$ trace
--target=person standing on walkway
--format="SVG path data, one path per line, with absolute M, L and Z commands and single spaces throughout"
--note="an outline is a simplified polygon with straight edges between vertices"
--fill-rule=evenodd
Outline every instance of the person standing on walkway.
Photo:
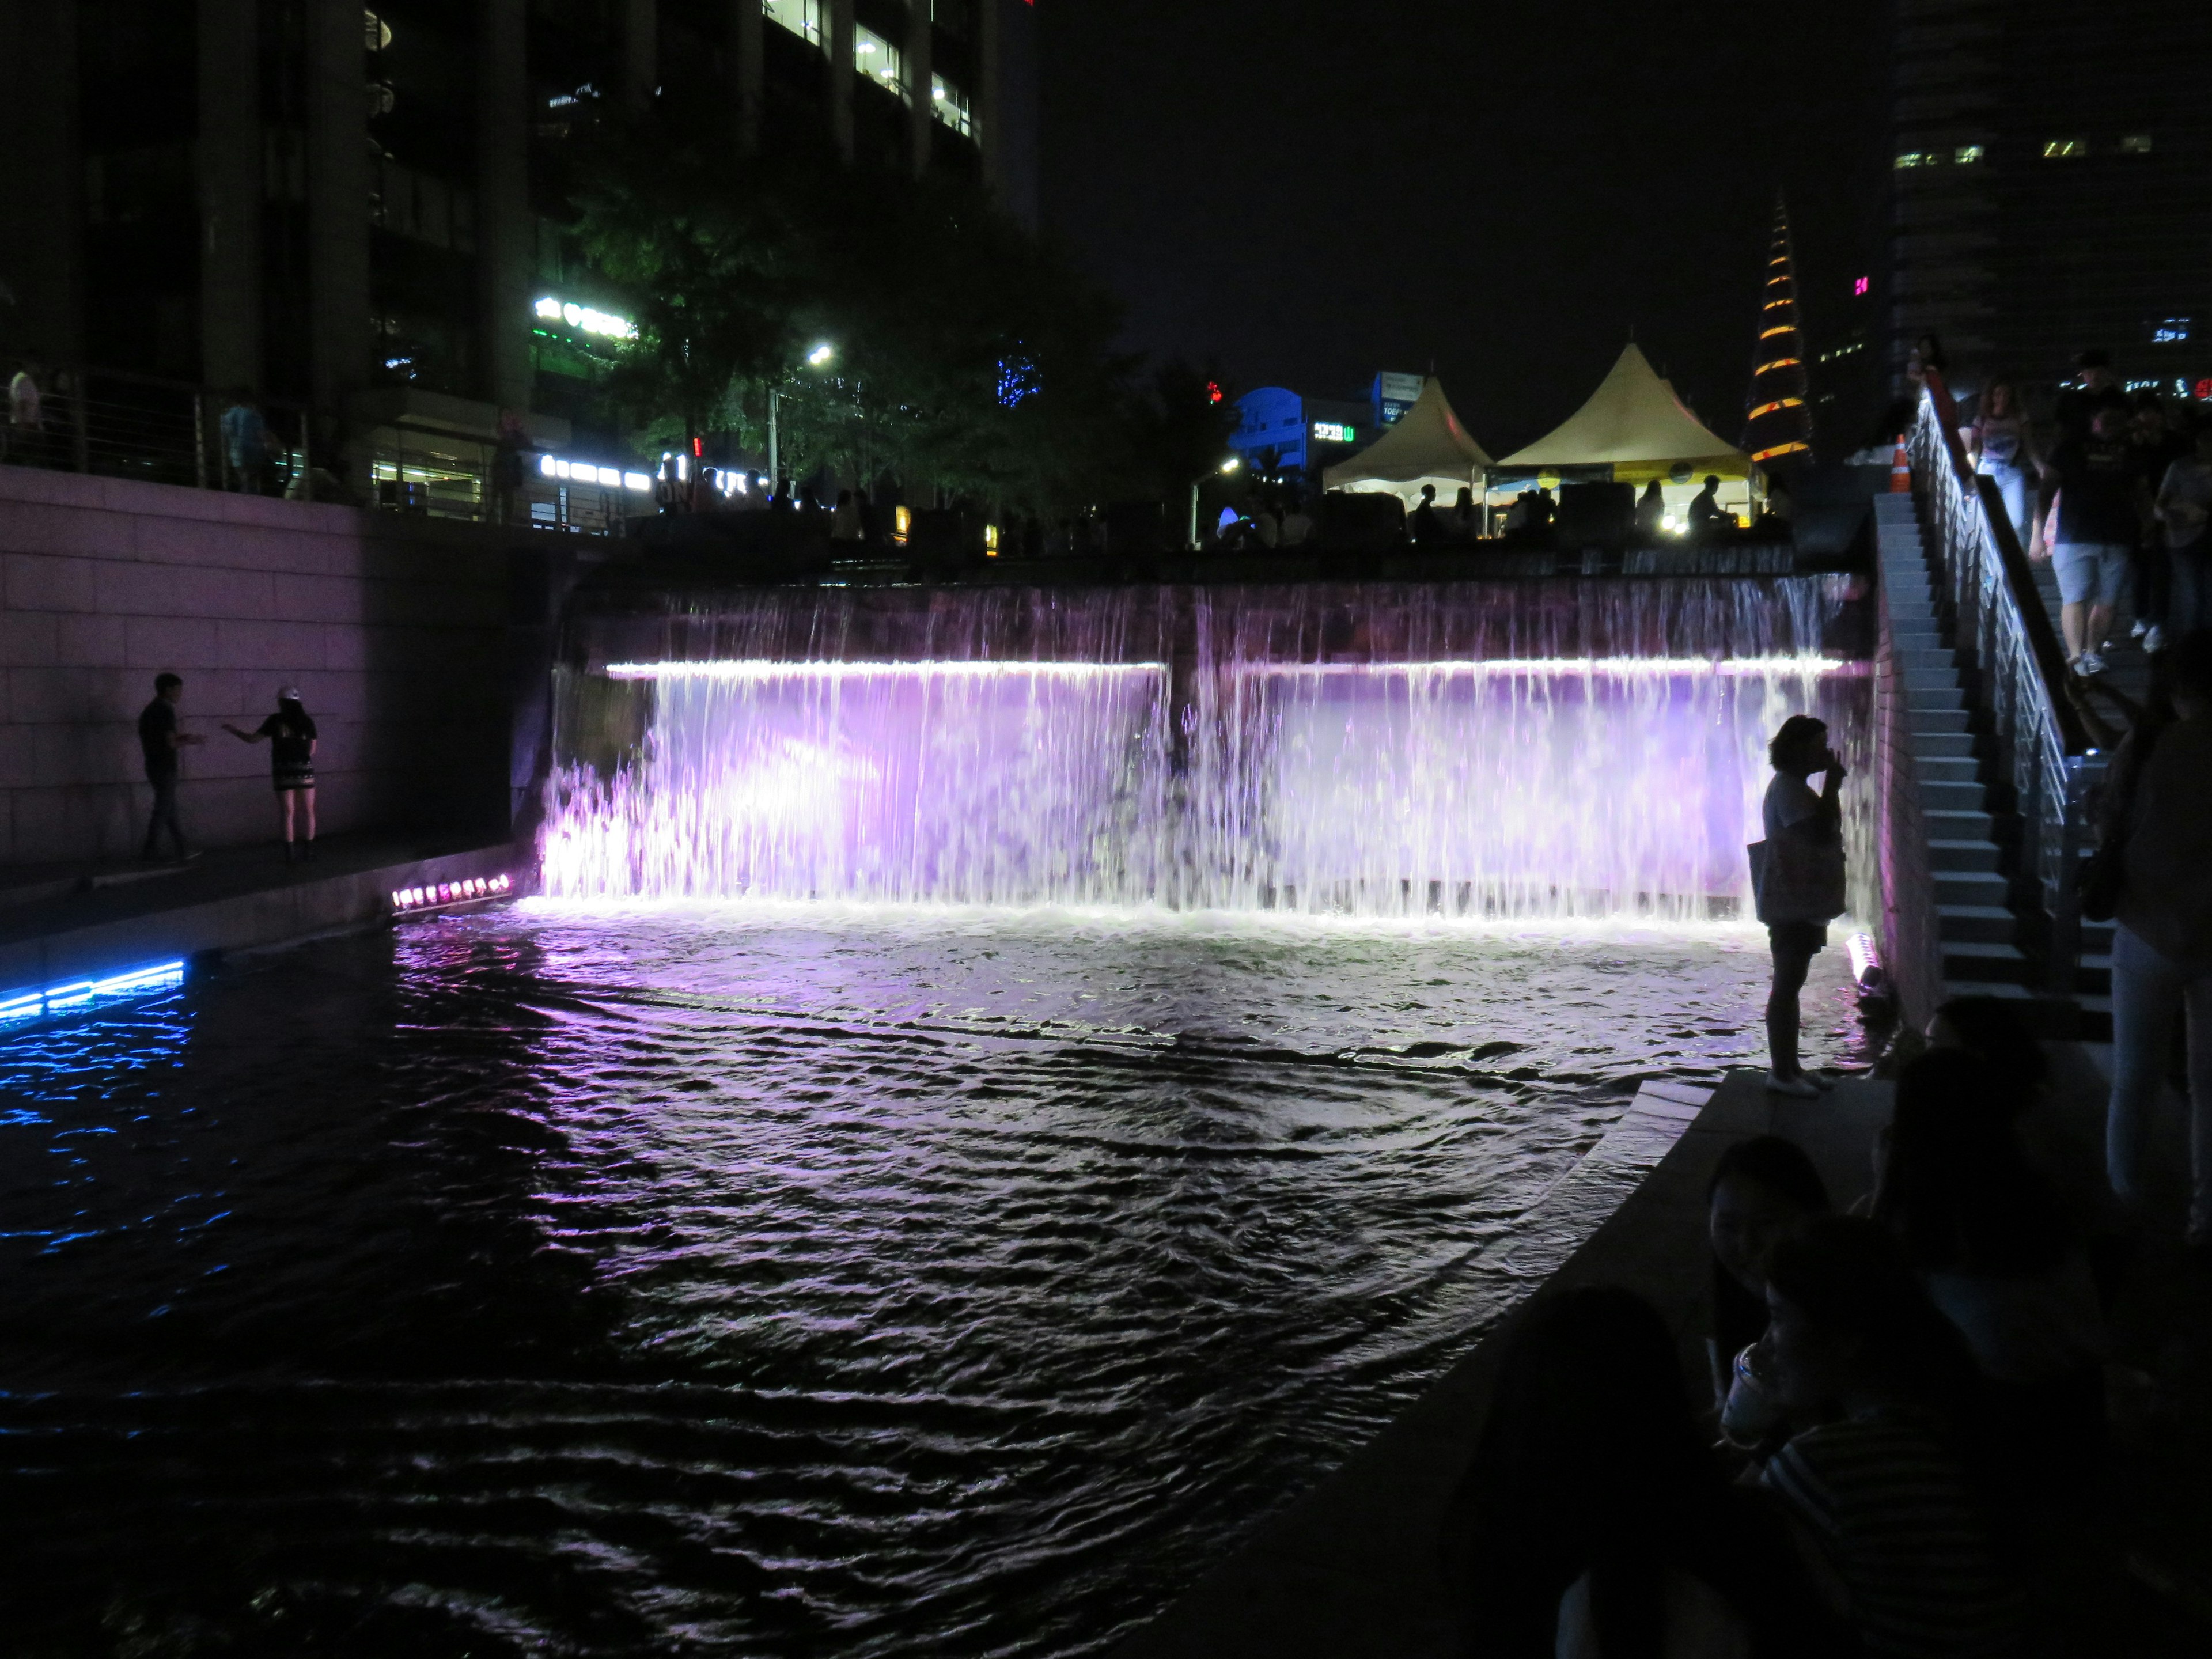
M 1814 957 L 1826 945 L 1826 924 L 1845 909 L 1844 858 L 1841 837 L 1839 789 L 1847 770 L 1830 747 L 1825 722 L 1801 714 L 1786 719 L 1769 744 L 1773 775 L 1761 808 L 1765 840 L 1751 850 L 1756 915 L 1768 927 L 1774 973 L 1765 1015 L 1771 1060 L 1765 1085 L 1769 1091 L 1798 1098 L 1816 1098 L 1826 1085 L 1804 1073 L 1799 1060 L 1800 994 Z M 1824 787 L 1816 793 L 1807 780 L 1814 773 L 1825 773 Z
M 179 861 L 198 857 L 185 843 L 177 814 L 179 749 L 205 742 L 204 737 L 182 732 L 177 717 L 184 682 L 173 672 L 163 672 L 155 678 L 155 696 L 142 712 L 137 724 L 146 775 L 155 796 L 142 855 L 146 861 L 156 860 L 159 834 L 166 829 Z
M 2128 437 L 2125 404 L 2106 403 L 2095 408 L 2087 438 L 2063 440 L 2051 454 L 2038 510 L 2045 523 L 2044 543 L 2056 570 L 2062 599 L 2061 622 L 2069 665 L 2085 678 L 2106 672 L 2102 648 L 2129 580 L 2132 559 L 2150 507 L 2148 489 Z
M 2176 640 L 2212 626 L 2212 413 L 2198 416 L 2191 452 L 2171 462 L 2160 483 L 2153 510 L 2162 526 L 2172 573 L 2168 617 L 2169 631 Z
M 276 795 L 287 863 L 299 856 L 312 860 L 316 834 L 315 779 L 313 763 L 318 744 L 316 725 L 304 708 L 298 689 L 288 687 L 279 691 L 277 710 L 252 732 L 227 723 L 223 730 L 248 744 L 267 740 L 272 744 L 272 782 Z M 295 854 L 295 818 L 300 830 L 301 850 Z
M 2212 1249 L 2212 634 L 2199 630 L 2174 643 L 2166 663 L 2172 718 L 2139 720 L 2114 763 L 2102 848 L 2118 851 L 2121 873 L 2112 950 L 2113 1080 L 2107 1123 L 2107 1176 L 2123 1202 L 2142 1201 L 2148 1133 L 2166 1067 L 2175 1016 L 2185 1014 L 2193 1182 L 2187 1234 L 2193 1248 Z
M 2033 474 L 2033 452 L 2027 425 L 2014 383 L 1999 380 L 1991 383 L 1981 395 L 1977 417 L 1969 430 L 1968 447 L 1976 471 L 1995 481 L 2023 551 L 2027 549 L 2031 539 L 2030 481 Z

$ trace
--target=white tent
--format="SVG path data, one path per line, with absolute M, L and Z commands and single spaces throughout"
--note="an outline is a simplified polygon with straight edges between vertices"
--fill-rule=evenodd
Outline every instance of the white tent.
M 1419 506 L 1423 484 L 1435 487 L 1439 510 L 1449 510 L 1461 488 L 1473 488 L 1479 498 L 1489 457 L 1462 428 L 1437 377 L 1429 377 L 1417 399 L 1401 419 L 1364 450 L 1325 470 L 1322 481 L 1327 490 L 1389 492 L 1401 496 L 1409 508 Z
M 1670 514 L 1682 515 L 1708 474 L 1723 479 L 1718 499 L 1729 509 L 1749 511 L 1755 468 L 1748 456 L 1703 426 L 1632 342 L 1626 345 L 1612 369 L 1582 408 L 1550 434 L 1496 463 L 1493 471 L 1523 475 L 1605 466 L 1614 481 L 1640 484 L 1659 478 Z M 1514 493 L 1508 484 L 1500 494 Z

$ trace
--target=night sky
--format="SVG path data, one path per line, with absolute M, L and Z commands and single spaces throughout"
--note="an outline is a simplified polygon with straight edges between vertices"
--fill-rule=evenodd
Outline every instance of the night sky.
M 1814 349 L 1844 323 L 1851 279 L 1873 269 L 1882 249 L 1887 103 L 1880 5 L 1490 4 L 1462 0 L 1037 0 L 1043 40 L 1044 219 L 1126 306 L 1131 348 L 1218 360 L 1237 389 L 1284 383 L 1313 396 L 1363 396 L 1375 370 L 1437 371 L 1472 433 L 1496 455 L 1538 436 L 1578 406 L 1632 331 L 1655 362 L 1721 436 L 1739 437 L 1769 222 L 1778 186 L 1789 192 Z

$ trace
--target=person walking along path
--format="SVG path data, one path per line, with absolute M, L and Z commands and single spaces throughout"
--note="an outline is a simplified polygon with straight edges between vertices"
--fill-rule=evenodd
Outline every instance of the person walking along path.
M 184 682 L 175 673 L 165 672 L 155 677 L 155 696 L 141 714 L 138 725 L 145 774 L 155 796 L 142 855 L 146 861 L 156 860 L 159 834 L 166 829 L 178 860 L 191 860 L 198 855 L 187 846 L 178 817 L 179 750 L 205 742 L 204 737 L 181 732 L 177 716 Z
M 2212 635 L 2199 630 L 2174 644 L 2167 668 L 2172 719 L 2147 718 L 2134 729 L 2115 765 L 2100 859 L 2115 854 L 2120 861 L 2112 950 L 2113 1079 L 2107 1123 L 2107 1173 L 2115 1194 L 2130 1204 L 2141 1204 L 2148 1129 L 2167 1065 L 2175 1016 L 2185 1013 L 2192 1175 L 2188 1237 L 2196 1248 L 2212 1247 Z
M 1814 957 L 1826 945 L 1826 925 L 1846 908 L 1838 792 L 1846 769 L 1829 745 L 1826 723 L 1803 714 L 1786 719 L 1769 744 L 1773 775 L 1761 807 L 1765 839 L 1750 848 L 1757 917 L 1768 926 L 1774 979 L 1765 1013 L 1771 1060 L 1765 1086 L 1771 1091 L 1798 1098 L 1814 1098 L 1825 1085 L 1804 1073 L 1799 1061 L 1799 998 Z M 1814 772 L 1825 772 L 1825 787 L 1817 794 L 1806 780 Z
M 252 732 L 227 723 L 223 729 L 246 743 L 271 742 L 272 783 L 277 798 L 286 862 L 295 858 L 295 816 L 301 823 L 303 849 L 298 855 L 312 860 L 316 834 L 315 781 L 313 763 L 318 743 L 317 730 L 295 688 L 288 687 L 279 691 L 277 710 Z

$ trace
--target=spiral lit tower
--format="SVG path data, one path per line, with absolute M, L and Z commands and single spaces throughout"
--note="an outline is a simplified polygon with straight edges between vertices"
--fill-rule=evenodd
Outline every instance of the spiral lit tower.
M 1785 205 L 1778 197 L 1764 282 L 1751 390 L 1747 403 L 1746 447 L 1754 462 L 1769 469 L 1796 465 L 1811 457 L 1811 414 L 1797 300 L 1794 250 Z

